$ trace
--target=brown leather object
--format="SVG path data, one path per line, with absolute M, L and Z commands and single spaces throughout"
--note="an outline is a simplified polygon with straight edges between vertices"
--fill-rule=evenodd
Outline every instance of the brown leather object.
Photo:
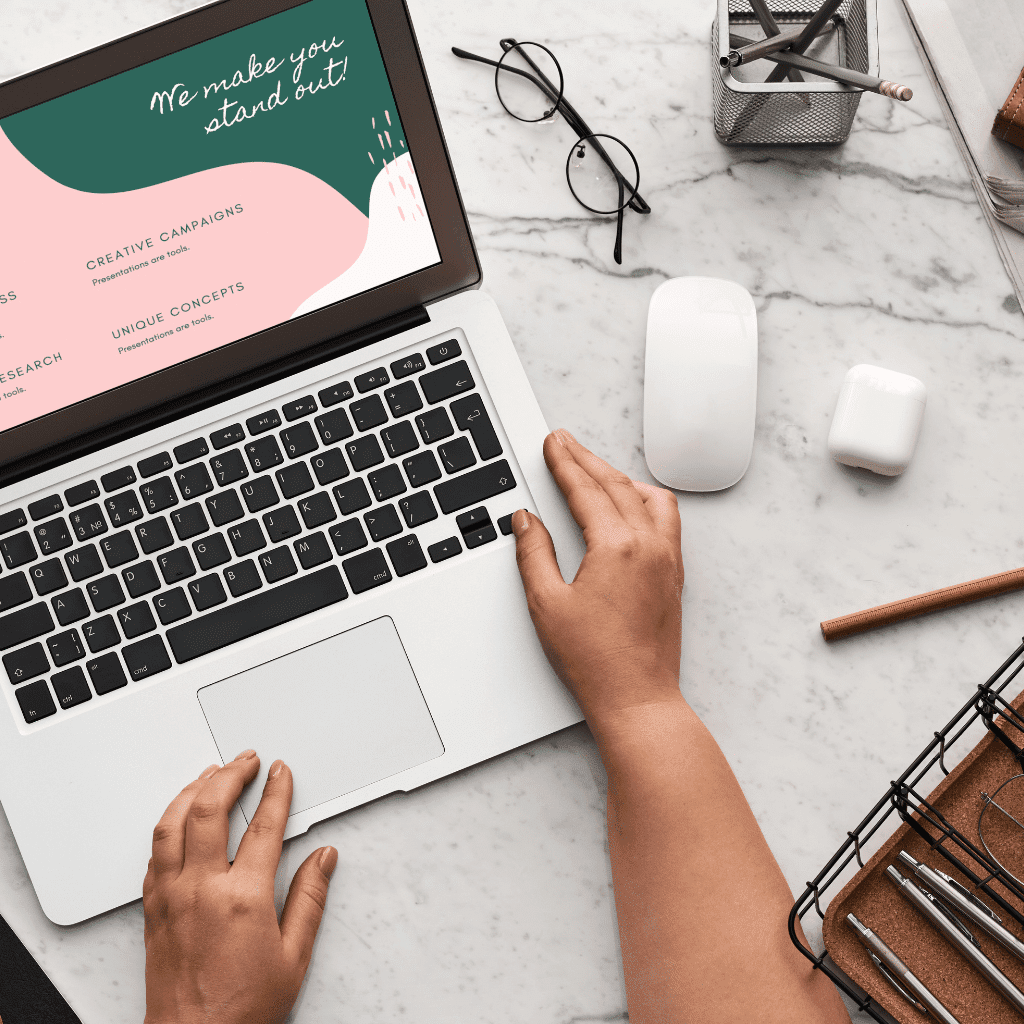
M 991 133 L 998 138 L 1020 148 L 1024 149 L 1024 71 L 1023 69 L 1011 92 L 1003 106 L 996 116 Z
M 1021 1024 L 1021 1015 L 908 903 L 884 873 L 887 866 L 895 863 L 900 873 L 916 882 L 916 876 L 896 860 L 900 850 L 906 850 L 913 858 L 945 872 L 971 889 L 972 883 L 904 823 L 829 904 L 822 927 L 826 948 L 838 967 L 902 1024 L 925 1024 L 933 1018 L 923 1016 L 898 994 L 881 975 L 847 923 L 846 916 L 850 912 L 880 937 L 962 1024 Z M 977 844 L 977 817 L 983 805 L 980 792 L 991 792 L 1021 769 L 1004 745 L 989 732 L 928 797 L 929 802 L 971 841 Z M 1024 989 L 1024 964 L 976 927 L 971 926 L 985 953 L 1018 988 Z M 1015 935 L 1024 940 L 1024 929 L 986 896 L 981 896 Z M 1005 865 L 1024 879 L 1024 843 L 1019 858 Z M 1015 708 L 1024 703 L 1024 692 L 1013 701 Z M 1000 890 L 1017 909 L 1024 911 L 1004 890 Z M 983 878 L 988 873 L 978 865 L 972 865 Z M 968 854 L 952 850 L 967 864 Z

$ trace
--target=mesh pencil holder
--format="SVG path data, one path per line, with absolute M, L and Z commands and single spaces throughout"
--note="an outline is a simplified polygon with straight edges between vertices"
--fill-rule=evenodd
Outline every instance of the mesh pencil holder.
M 715 135 L 725 145 L 839 145 L 847 140 L 863 89 L 820 79 L 798 82 L 764 83 L 764 79 L 776 65 L 767 59 L 736 67 L 722 68 L 719 61 L 733 49 L 729 41 L 730 30 L 754 41 L 765 37 L 748 0 L 718 0 L 718 13 L 713 25 L 711 47 Z M 813 42 L 806 55 L 867 74 L 878 75 L 876 0 L 847 0 L 837 9 L 838 27 Z M 819 6 L 812 0 L 766 0 L 781 29 L 803 27 Z

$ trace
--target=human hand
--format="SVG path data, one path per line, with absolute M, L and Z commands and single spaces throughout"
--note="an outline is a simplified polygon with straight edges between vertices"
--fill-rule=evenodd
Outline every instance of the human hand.
M 588 450 L 563 429 L 544 439 L 544 458 L 583 533 L 588 548 L 572 584 L 562 581 L 550 535 L 540 520 L 525 510 L 516 511 L 511 522 L 517 543 L 517 558 L 531 616 L 543 648 L 556 672 L 573 694 L 592 727 L 623 710 L 680 698 L 681 593 L 683 581 L 680 516 L 673 492 L 630 479 Z
M 171 803 L 154 830 L 152 855 L 144 884 L 147 1009 L 145 1024 L 275 1024 L 284 1020 L 292 1008 L 308 966 L 338 854 L 331 846 L 313 852 L 294 875 L 279 925 L 274 903 L 274 881 L 292 796 L 291 770 L 279 760 L 271 766 L 260 804 L 242 840 L 233 865 L 227 861 L 228 814 L 244 787 L 257 776 L 260 758 L 248 750 L 223 767 L 211 765 Z

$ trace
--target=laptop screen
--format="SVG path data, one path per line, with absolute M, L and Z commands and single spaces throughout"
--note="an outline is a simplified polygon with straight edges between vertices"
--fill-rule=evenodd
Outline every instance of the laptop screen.
M 5 190 L 0 267 L 0 432 L 436 264 L 441 258 L 374 29 L 364 0 L 310 1 L 0 119 L 0 177 Z

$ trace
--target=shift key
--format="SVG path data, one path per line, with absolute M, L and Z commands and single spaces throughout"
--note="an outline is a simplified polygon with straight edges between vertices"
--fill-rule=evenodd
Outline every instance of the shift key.
M 0 650 L 5 650 L 52 631 L 55 627 L 50 613 L 49 606 L 45 603 L 37 603 L 0 618 Z
M 434 492 L 443 513 L 448 514 L 463 508 L 480 503 L 498 494 L 516 488 L 516 482 L 507 460 L 503 459 L 434 486 Z

